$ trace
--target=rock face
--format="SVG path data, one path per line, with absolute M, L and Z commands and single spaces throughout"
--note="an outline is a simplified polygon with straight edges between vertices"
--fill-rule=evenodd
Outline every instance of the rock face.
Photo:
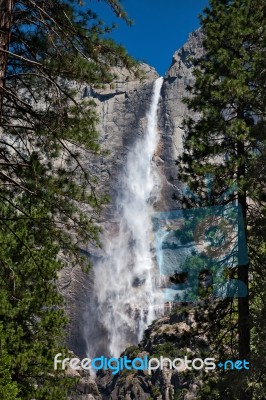
M 184 132 L 182 125 L 185 117 L 189 116 L 189 112 L 183 101 L 184 97 L 188 97 L 187 86 L 192 86 L 194 82 L 192 59 L 200 57 L 203 53 L 203 34 L 201 29 L 199 29 L 190 34 L 188 40 L 182 48 L 175 52 L 172 60 L 172 64 L 164 78 L 164 83 L 162 87 L 162 99 L 159 114 L 159 127 L 161 139 L 161 145 L 159 151 L 159 155 L 163 162 L 162 168 L 163 186 L 163 196 L 161 205 L 161 209 L 169 210 L 177 208 L 178 203 L 175 199 L 180 197 L 180 189 L 177 177 L 177 168 L 176 161 L 182 150 L 182 139 Z
M 108 154 L 92 163 L 92 167 L 101 169 L 96 172 L 100 179 L 102 191 L 107 191 L 113 200 L 119 190 L 118 176 L 124 164 L 129 149 L 133 144 L 139 135 L 143 135 L 146 123 L 145 116 L 151 100 L 153 84 L 158 77 L 157 71 L 145 64 L 141 64 L 143 76 L 140 80 L 136 78 L 126 70 L 120 69 L 115 70 L 117 77 L 115 81 L 111 84 L 111 88 L 97 89 L 84 88 L 84 96 L 89 96 L 96 102 L 99 120 L 98 130 L 100 134 L 100 142 L 102 150 L 107 150 Z M 111 201 L 110 208 L 114 207 Z
M 95 379 L 91 377 L 89 373 L 82 370 L 76 370 L 68 369 L 67 372 L 67 376 L 71 378 L 75 378 L 79 381 L 78 382 L 70 395 L 69 395 L 67 400 L 102 400 L 102 397 L 100 393 L 96 381 L 95 383 Z
M 103 224 L 112 224 L 115 220 L 113 209 L 116 196 L 120 189 L 119 182 L 119 174 L 124 164 L 128 150 L 139 135 L 143 135 L 146 124 L 145 116 L 151 101 L 153 84 L 158 75 L 154 69 L 143 64 L 144 75 L 142 81 L 136 79 L 125 70 L 117 70 L 117 78 L 110 87 L 103 89 L 84 87 L 81 96 L 93 98 L 96 103 L 99 116 L 99 129 L 102 149 L 110 152 L 95 160 L 87 161 L 89 169 L 94 170 L 101 182 L 100 192 L 107 192 L 112 198 L 103 215 Z M 203 52 L 202 40 L 204 35 L 200 29 L 190 34 L 186 44 L 174 54 L 171 66 L 164 78 L 158 114 L 160 141 L 155 157 L 156 164 L 160 171 L 162 179 L 162 195 L 156 209 L 162 211 L 177 208 L 180 188 L 177 178 L 177 169 L 176 160 L 182 149 L 182 138 L 183 134 L 182 121 L 189 113 L 182 100 L 187 96 L 186 87 L 194 83 L 192 58 L 201 56 Z M 190 377 L 166 369 L 162 371 L 156 371 L 152 376 L 146 376 L 144 372 L 136 374 L 120 374 L 114 378 L 110 373 L 100 374 L 97 378 L 98 389 L 89 376 L 80 376 L 80 389 L 72 400 L 126 399 L 147 400 L 147 399 L 168 400 L 178 398 L 186 400 L 196 399 L 196 394 L 201 381 L 196 377 Z M 84 327 L 88 322 L 88 306 L 90 298 L 91 277 L 77 268 L 64 270 L 60 277 L 60 289 L 66 300 L 66 307 L 71 322 L 67 331 L 69 348 L 80 357 L 86 356 L 87 341 L 91 339 L 84 335 Z M 165 356 L 168 350 L 177 354 L 181 348 L 189 353 L 207 345 L 202 338 L 192 343 L 187 334 L 192 324 L 191 317 L 180 313 L 181 317 L 168 316 L 155 322 L 146 331 L 143 342 L 138 347 L 126 349 L 125 354 L 152 355 L 160 353 Z M 93 261 L 102 256 L 98 249 L 84 249 Z

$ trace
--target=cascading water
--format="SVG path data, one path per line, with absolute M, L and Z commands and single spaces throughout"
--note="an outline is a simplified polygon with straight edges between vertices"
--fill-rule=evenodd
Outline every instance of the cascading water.
M 157 131 L 157 112 L 163 78 L 155 80 L 151 105 L 147 117 L 147 126 L 144 136 L 138 139 L 128 154 L 126 164 L 121 176 L 122 190 L 116 202 L 117 213 L 119 220 L 118 232 L 109 232 L 105 241 L 105 256 L 103 261 L 95 267 L 94 290 L 97 296 L 97 308 L 98 318 L 105 329 L 108 337 L 109 354 L 116 357 L 130 344 L 135 344 L 139 342 L 145 329 L 156 316 L 156 307 L 158 299 L 155 283 L 155 268 L 151 246 L 152 236 L 152 223 L 151 218 L 153 211 L 153 204 L 158 196 L 160 187 L 160 180 L 152 159 L 157 148 L 159 139 Z

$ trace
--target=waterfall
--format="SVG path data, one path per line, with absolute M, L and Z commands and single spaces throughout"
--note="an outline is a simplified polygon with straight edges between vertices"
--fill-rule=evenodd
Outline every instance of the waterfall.
M 108 353 L 117 358 L 128 345 L 139 343 L 144 331 L 156 316 L 156 307 L 158 300 L 156 291 L 154 257 L 152 250 L 152 223 L 153 205 L 160 191 L 160 179 L 152 159 L 158 145 L 159 139 L 157 131 L 157 112 L 163 78 L 159 78 L 154 83 L 152 100 L 147 116 L 147 127 L 143 136 L 138 139 L 128 153 L 125 167 L 121 174 L 121 191 L 116 201 L 116 208 L 119 221 L 117 232 L 110 232 L 105 239 L 105 256 L 103 261 L 95 267 L 94 290 L 97 296 L 97 306 L 98 318 L 106 331 L 108 338 Z

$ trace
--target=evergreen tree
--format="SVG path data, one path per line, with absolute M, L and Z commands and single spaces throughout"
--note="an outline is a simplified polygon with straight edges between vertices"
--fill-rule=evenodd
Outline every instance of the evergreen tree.
M 1 225 L 0 238 L 1 243 L 0 256 L 1 263 L 0 284 L 0 310 L 1 322 L 0 327 L 1 351 L 0 392 L 3 399 L 65 399 L 69 388 L 75 384 L 72 380 L 65 377 L 62 371 L 53 371 L 53 358 L 58 352 L 67 355 L 67 351 L 63 346 L 63 332 L 66 322 L 63 309 L 63 301 L 57 290 L 57 273 L 62 266 L 58 258 L 59 249 L 51 234 L 53 227 L 52 220 L 50 228 L 47 221 L 46 229 L 41 231 L 36 227 L 35 219 L 47 218 L 47 208 L 40 202 L 33 205 L 29 203 L 26 194 L 25 199 L 28 205 L 28 212 L 31 218 L 25 218 L 9 207 L 1 210 L 1 217 L 6 221 Z
M 97 118 L 94 103 L 81 98 L 80 91 L 82 84 L 100 86 L 110 83 L 114 77 L 112 66 L 130 67 L 137 73 L 136 63 L 129 57 L 124 49 L 106 37 L 110 29 L 80 0 L 0 0 L 0 115 L 1 119 L 0 158 L 0 242 L 0 355 L 1 359 L 0 378 L 0 397 L 5 400 L 48 399 L 63 399 L 72 383 L 61 373 L 53 370 L 53 358 L 57 352 L 67 354 L 67 350 L 62 347 L 62 336 L 66 321 L 63 310 L 63 301 L 56 288 L 57 272 L 63 267 L 62 256 L 74 265 L 79 264 L 86 267 L 89 262 L 79 254 L 81 243 L 100 244 L 98 220 L 101 207 L 108 198 L 97 193 L 97 176 L 84 164 L 84 160 L 91 160 L 100 153 L 96 128 Z M 130 23 L 118 0 L 106 0 L 116 14 Z
M 204 56 L 195 62 L 195 86 L 189 89 L 192 95 L 186 102 L 189 108 L 200 115 L 198 119 L 189 118 L 185 121 L 186 133 L 184 140 L 184 152 L 180 158 L 180 177 L 199 197 L 202 201 L 192 206 L 208 206 L 226 204 L 236 201 L 242 208 L 247 239 L 250 265 L 238 265 L 237 270 L 230 269 L 230 276 L 241 281 L 249 288 L 248 276 L 256 267 L 258 263 L 254 242 L 266 239 L 253 224 L 255 216 L 265 223 L 265 185 L 261 183 L 256 171 L 265 153 L 265 61 L 265 29 L 266 23 L 265 2 L 261 0 L 210 0 L 210 5 L 201 18 L 202 28 L 205 34 L 204 46 L 205 50 Z M 243 359 L 250 359 L 250 319 L 249 314 L 250 300 L 254 298 L 254 281 L 250 287 L 251 291 L 246 297 L 239 297 L 237 307 L 235 299 L 227 299 L 214 305 L 210 314 L 214 320 L 218 319 L 220 323 L 219 328 L 209 333 L 214 341 L 213 345 L 223 350 L 231 347 L 232 353 L 236 337 L 238 342 L 238 358 Z M 248 383 L 240 379 L 241 387 L 235 386 L 238 390 L 237 398 L 243 400 L 252 398 Z M 213 175 L 211 193 L 205 183 L 207 174 Z M 220 393 L 220 398 L 234 398 L 232 386 L 232 394 Z M 221 309 L 225 307 L 227 311 L 222 314 Z M 259 262 L 264 262 L 263 256 Z M 242 374 L 244 380 L 248 379 Z

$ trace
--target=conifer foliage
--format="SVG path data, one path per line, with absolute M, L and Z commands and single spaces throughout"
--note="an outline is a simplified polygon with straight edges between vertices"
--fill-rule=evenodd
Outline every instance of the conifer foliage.
M 56 288 L 57 273 L 63 266 L 61 256 L 74 264 L 87 265 L 87 261 L 81 258 L 79 248 L 80 244 L 89 242 L 99 246 L 99 230 L 97 222 L 101 206 L 107 199 L 97 194 L 97 177 L 82 163 L 100 152 L 96 129 L 97 117 L 93 103 L 81 98 L 79 90 L 81 84 L 98 85 L 109 83 L 113 79 L 112 66 L 135 68 L 135 63 L 122 48 L 106 37 L 110 29 L 92 12 L 93 3 L 70 0 L 0 0 L 0 243 L 0 398 L 6 400 L 25 399 L 64 399 L 71 383 L 62 374 L 53 372 L 53 357 L 57 352 L 67 353 L 61 347 L 63 330 L 66 323 L 61 298 Z M 130 23 L 118 0 L 106 0 L 116 15 Z
M 217 304 L 209 315 L 211 328 L 208 333 L 213 347 L 233 357 L 252 360 L 254 369 L 256 356 L 253 352 L 257 345 L 252 342 L 255 334 L 257 341 L 259 334 L 253 324 L 262 310 L 261 303 L 262 290 L 261 279 L 265 282 L 265 234 L 261 228 L 265 221 L 265 180 L 262 166 L 265 162 L 265 126 L 266 108 L 265 95 L 266 5 L 264 0 L 210 0 L 209 5 L 201 18 L 202 28 L 205 34 L 204 45 L 205 52 L 203 57 L 195 62 L 195 87 L 189 88 L 191 95 L 186 101 L 188 108 L 197 113 L 198 118 L 187 118 L 185 122 L 186 134 L 184 140 L 184 152 L 180 159 L 179 177 L 201 198 L 201 205 L 210 206 L 236 202 L 242 207 L 247 239 L 249 262 L 248 266 L 239 265 L 229 272 L 231 277 L 241 280 L 249 289 L 248 296 L 234 300 L 226 299 L 221 303 Z M 247 400 L 252 398 L 252 388 L 254 398 L 262 398 L 262 392 L 256 397 L 256 389 L 258 382 L 253 368 L 253 375 L 247 376 L 243 373 L 239 373 L 237 378 L 230 380 L 229 375 L 225 387 L 217 394 L 218 385 L 210 394 L 210 398 Z M 208 174 L 213 177 L 212 191 L 208 194 L 205 181 Z M 261 341 L 263 328 L 260 323 Z M 253 280 L 249 281 L 251 275 Z

